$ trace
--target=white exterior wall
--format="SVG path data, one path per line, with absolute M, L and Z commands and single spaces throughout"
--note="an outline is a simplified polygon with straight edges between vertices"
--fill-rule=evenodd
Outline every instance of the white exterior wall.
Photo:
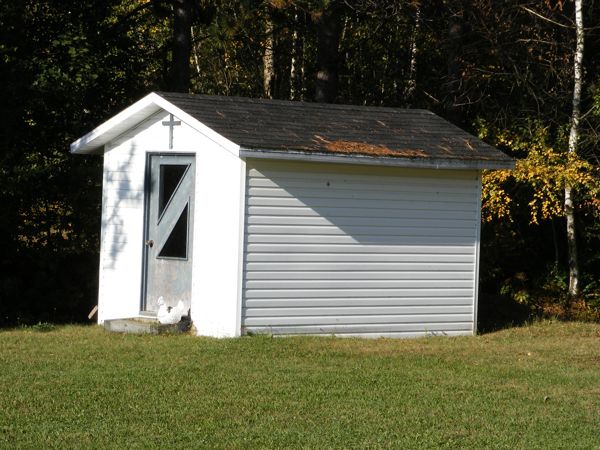
M 128 153 L 125 147 L 117 147 L 105 153 L 104 162 L 100 247 L 98 310 L 98 323 L 115 318 L 134 317 L 139 314 L 140 298 L 143 221 L 144 158 Z
M 242 211 L 241 200 L 243 161 L 210 139 L 184 123 L 174 128 L 173 149 L 169 150 L 169 130 L 161 122 L 170 118 L 166 112 L 161 111 L 108 144 L 104 156 L 104 166 L 98 321 L 139 316 L 141 303 L 143 259 L 144 209 L 144 182 L 147 152 L 196 154 L 196 185 L 193 253 L 192 318 L 200 335 L 233 336 L 239 333 L 239 264 L 241 257 L 238 242 Z
M 478 171 L 406 169 L 342 165 L 247 160 L 244 278 L 242 321 L 243 332 L 265 332 L 277 334 L 323 334 L 377 336 L 415 336 L 431 334 L 463 335 L 475 333 L 480 196 Z
M 240 302 L 242 246 L 240 240 L 242 235 L 243 225 L 244 178 L 245 168 L 244 161 L 214 144 L 204 146 L 196 158 L 197 175 L 196 182 L 194 245 L 194 260 L 192 294 L 192 319 L 199 335 L 219 337 L 230 337 L 239 336 L 241 307 Z

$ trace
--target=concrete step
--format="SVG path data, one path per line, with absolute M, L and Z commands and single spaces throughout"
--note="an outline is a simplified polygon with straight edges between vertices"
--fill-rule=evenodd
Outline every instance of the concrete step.
M 176 324 L 160 324 L 156 318 L 142 318 L 139 317 L 135 318 L 113 319 L 104 321 L 104 327 L 106 331 L 133 334 L 179 334 L 188 332 L 191 325 L 191 321 L 182 319 L 182 321 Z

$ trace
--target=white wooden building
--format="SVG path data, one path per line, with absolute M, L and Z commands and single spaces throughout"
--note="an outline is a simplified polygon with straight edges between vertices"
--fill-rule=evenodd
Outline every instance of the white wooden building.
M 428 111 L 165 93 L 151 93 L 70 145 L 72 153 L 104 155 L 104 165 L 98 322 L 110 319 L 144 317 L 155 315 L 159 296 L 172 306 L 180 299 L 186 303 L 198 334 L 218 337 L 237 336 L 250 332 L 408 337 L 432 334 L 461 335 L 476 333 L 479 252 L 481 169 L 512 168 L 511 158 Z

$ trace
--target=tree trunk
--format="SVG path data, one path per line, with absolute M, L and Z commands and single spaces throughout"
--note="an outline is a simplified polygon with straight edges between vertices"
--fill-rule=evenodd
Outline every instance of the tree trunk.
M 303 65 L 300 60 L 301 56 L 301 50 L 302 50 L 298 31 L 299 25 L 299 18 L 297 6 L 293 6 L 294 14 L 292 37 L 291 49 L 290 72 L 290 89 L 289 96 L 290 100 L 297 100 L 298 98 L 299 85 L 298 81 L 299 73 L 299 66 Z
M 462 114 L 461 109 L 458 105 L 462 82 L 462 76 L 461 72 L 462 66 L 463 39 L 464 29 L 464 8 L 462 0 L 461 2 L 451 2 L 449 12 L 447 42 L 447 77 L 445 85 L 445 98 L 444 102 L 448 120 L 455 124 L 459 125 L 462 121 Z
M 191 45 L 192 4 L 193 0 L 173 0 L 173 15 L 174 19 L 173 26 L 173 41 L 170 89 L 177 92 L 189 92 L 190 82 L 190 67 Z
M 263 94 L 264 98 L 273 98 L 274 63 L 274 47 L 273 24 L 270 11 L 266 11 L 265 28 L 265 38 L 263 56 Z
M 193 30 L 193 27 L 190 27 L 191 32 L 192 46 L 192 53 L 197 76 L 200 77 L 201 73 L 198 55 L 198 46 L 199 44 L 195 42 L 195 38 Z
M 418 37 L 420 32 L 421 20 L 421 5 L 420 0 L 414 3 L 415 11 L 415 21 L 411 38 L 410 50 L 409 51 L 410 56 L 408 78 L 404 95 L 404 101 L 407 106 L 411 105 L 416 87 L 417 54 L 418 52 Z
M 583 68 L 582 69 L 584 46 L 584 32 L 582 6 L 582 0 L 575 0 L 576 36 L 576 46 L 574 58 L 574 87 L 573 89 L 571 127 L 569 136 L 568 149 L 569 156 L 576 155 L 578 147 L 579 131 L 579 126 L 581 114 L 581 99 Z M 568 293 L 570 298 L 578 296 L 580 291 L 579 282 L 579 266 L 577 253 L 576 232 L 576 227 L 574 211 L 574 204 L 571 185 L 567 182 L 565 189 L 565 212 L 567 224 L 567 234 L 569 273 L 569 289 Z
M 333 102 L 337 96 L 338 80 L 339 46 L 341 30 L 341 10 L 337 1 L 332 0 L 327 8 L 323 10 L 316 22 L 317 26 L 317 69 L 315 91 L 315 100 L 318 102 Z
M 306 66 L 307 62 L 306 53 L 306 26 L 307 22 L 306 13 L 303 12 L 302 18 L 302 26 L 303 26 L 300 45 L 300 54 L 301 58 L 300 62 L 299 91 L 299 98 L 302 102 L 305 100 L 306 88 Z

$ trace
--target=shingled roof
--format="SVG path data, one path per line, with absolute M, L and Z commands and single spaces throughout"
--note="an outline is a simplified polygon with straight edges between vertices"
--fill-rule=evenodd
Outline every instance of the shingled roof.
M 361 156 L 381 158 L 400 158 L 442 160 L 461 162 L 482 162 L 489 167 L 512 167 L 513 160 L 500 151 L 427 110 L 390 108 L 259 99 L 158 92 L 157 94 L 245 150 L 284 152 L 302 152 L 308 154 L 319 154 Z

